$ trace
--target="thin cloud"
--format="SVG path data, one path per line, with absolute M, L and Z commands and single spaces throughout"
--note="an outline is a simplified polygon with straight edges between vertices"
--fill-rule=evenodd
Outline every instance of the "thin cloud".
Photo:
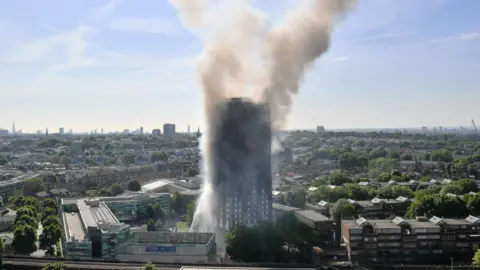
M 480 34 L 476 32 L 474 32 L 472 33 L 462 34 L 458 35 L 441 38 L 430 40 L 426 42 L 429 43 L 436 43 L 440 42 L 457 41 L 468 41 L 475 40 L 480 38 Z
M 58 29 L 51 26 L 50 25 L 38 22 L 37 21 L 36 25 L 48 30 L 49 30 L 53 32 L 61 32 Z
M 55 34 L 29 41 L 17 46 L 3 59 L 5 62 L 28 63 L 47 60 L 57 49 L 65 50 L 67 54 L 66 62 L 71 64 L 80 62 L 82 58 L 87 45 L 88 45 L 84 39 L 84 34 L 90 31 L 90 28 L 84 26 L 80 26 L 73 30 L 62 32 L 56 32 Z
M 337 44 L 348 43 L 366 42 L 371 41 L 385 39 L 397 38 L 414 35 L 416 33 L 414 32 L 403 32 L 399 33 L 394 33 L 378 35 L 367 36 L 353 39 L 342 41 L 336 42 Z
M 347 61 L 350 59 L 347 57 L 339 57 L 335 58 L 331 61 L 334 63 L 338 63 Z
M 115 10 L 117 6 L 121 3 L 121 0 L 110 0 L 104 5 L 97 8 L 95 8 L 89 11 L 88 18 L 91 20 L 96 22 L 104 20 L 111 16 L 111 15 Z
M 180 34 L 180 29 L 171 21 L 156 17 L 150 17 L 148 18 L 118 18 L 113 20 L 108 23 L 108 27 L 113 30 L 124 31 L 137 32 L 157 34 L 173 35 L 175 36 Z

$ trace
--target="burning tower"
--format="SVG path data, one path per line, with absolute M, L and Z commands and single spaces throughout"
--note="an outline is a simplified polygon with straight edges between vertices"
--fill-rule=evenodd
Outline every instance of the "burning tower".
M 237 224 L 251 226 L 259 221 L 271 219 L 272 211 L 272 182 L 271 159 L 271 135 L 270 112 L 268 104 L 257 104 L 241 98 L 232 98 L 217 104 L 216 125 L 213 131 L 211 145 L 212 163 L 213 161 L 211 180 L 214 204 L 213 218 L 216 226 L 227 229 Z

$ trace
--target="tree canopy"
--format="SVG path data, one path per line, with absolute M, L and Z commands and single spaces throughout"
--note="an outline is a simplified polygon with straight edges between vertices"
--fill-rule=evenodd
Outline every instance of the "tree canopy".
M 44 184 L 42 178 L 38 177 L 34 178 L 32 178 L 25 181 L 23 189 L 23 194 L 26 196 L 35 196 L 37 192 L 45 191 L 46 189 Z
M 465 218 L 469 213 L 466 205 L 464 201 L 458 197 L 451 196 L 445 195 L 435 194 L 433 195 L 426 195 L 417 200 L 410 205 L 407 210 L 407 216 L 414 218 L 417 216 L 425 216 L 429 217 L 436 216 L 448 218 Z
M 141 186 L 138 180 L 132 180 L 127 183 L 127 189 L 131 191 L 135 191 L 133 192 L 139 191 L 141 190 Z

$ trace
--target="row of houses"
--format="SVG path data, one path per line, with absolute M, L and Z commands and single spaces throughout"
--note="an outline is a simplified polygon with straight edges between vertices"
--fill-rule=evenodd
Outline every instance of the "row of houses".
M 372 219 L 360 218 L 356 220 L 343 220 L 341 228 L 342 240 L 346 248 L 350 261 L 361 263 L 427 263 L 431 264 L 461 262 L 470 262 L 474 253 L 480 245 L 480 221 L 479 217 L 469 216 L 464 219 L 450 219 L 433 216 L 432 218 L 420 217 L 413 219 L 406 219 L 399 217 L 389 220 Z

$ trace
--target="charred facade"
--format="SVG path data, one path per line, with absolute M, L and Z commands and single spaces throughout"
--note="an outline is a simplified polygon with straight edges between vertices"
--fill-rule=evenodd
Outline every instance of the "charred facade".
M 214 209 L 216 225 L 222 228 L 227 229 L 237 224 L 251 226 L 262 220 L 271 220 L 272 210 L 272 182 L 271 159 L 271 136 L 270 111 L 267 104 L 258 104 L 239 98 L 232 98 L 217 105 L 218 124 L 215 129 L 212 144 L 213 163 L 212 180 L 212 185 L 217 207 Z

